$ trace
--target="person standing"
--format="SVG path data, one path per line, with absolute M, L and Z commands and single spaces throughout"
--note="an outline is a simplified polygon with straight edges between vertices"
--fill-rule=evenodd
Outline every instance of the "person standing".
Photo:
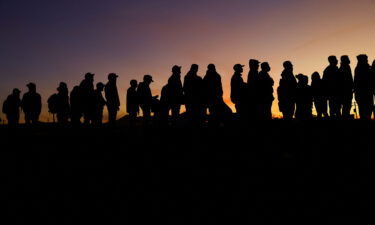
M 315 71 L 312 75 L 311 91 L 312 93 L 313 100 L 317 114 L 317 118 L 320 119 L 324 116 L 324 118 L 328 118 L 327 105 L 327 98 L 326 100 L 324 85 L 319 73 Z
M 350 65 L 350 61 L 349 56 L 345 55 L 341 57 L 341 64 L 339 69 L 340 75 L 340 102 L 342 110 L 342 117 L 345 119 L 349 119 L 352 106 L 353 94 L 353 90 L 354 84 L 352 72 Z
M 369 64 L 367 55 L 362 54 L 362 55 L 357 56 L 358 62 L 357 66 L 355 69 L 354 86 L 355 98 L 358 104 L 360 117 L 363 120 L 370 120 L 373 112 L 374 102 L 373 97 L 374 91 L 374 87 L 373 83 L 374 79 L 371 76 L 371 69 Z
M 104 106 L 107 104 L 106 101 L 103 96 L 102 93 L 104 89 L 104 84 L 100 82 L 96 84 L 96 89 L 94 92 L 95 101 L 95 105 L 94 120 L 93 119 L 94 124 L 98 125 L 102 125 L 103 118 L 103 114 Z
M 85 79 L 80 83 L 80 92 L 79 90 L 80 98 L 81 102 L 80 102 L 85 124 L 87 125 L 93 122 L 94 115 L 95 109 L 94 85 L 94 74 L 90 73 L 86 73 L 85 75 Z
M 260 62 L 259 61 L 254 59 L 250 59 L 249 62 L 249 67 L 250 69 L 248 74 L 247 85 L 248 93 L 247 102 L 248 116 L 250 120 L 255 120 L 259 118 L 260 117 L 260 113 L 259 106 L 260 108 L 259 100 L 257 96 L 257 92 L 259 76 L 259 66 Z
M 183 88 L 181 80 L 181 67 L 176 65 L 172 67 L 172 74 L 168 80 L 167 89 L 167 97 L 168 111 L 171 110 L 172 116 L 173 119 L 177 119 L 180 113 L 181 104 L 183 103 L 183 97 L 184 99 L 183 92 Z
M 19 89 L 15 88 L 14 90 L 13 88 L 12 94 L 9 95 L 5 101 L 4 101 L 2 110 L 5 115 L 6 115 L 8 122 L 8 123 L 10 126 L 14 126 L 19 124 L 20 114 L 21 101 L 20 97 L 20 93 L 21 93 Z
M 293 119 L 294 114 L 295 110 L 295 100 L 296 96 L 295 95 L 297 84 L 296 78 L 295 77 L 293 73 L 293 66 L 291 62 L 287 61 L 283 63 L 284 69 L 281 75 L 281 80 L 280 78 L 279 86 L 277 90 L 278 94 L 279 109 L 283 114 L 283 118 L 287 120 L 289 120 Z
M 130 86 L 127 91 L 127 93 L 126 100 L 127 98 L 126 105 L 127 103 L 126 108 L 128 114 L 129 112 L 129 117 L 131 122 L 134 122 L 139 112 L 139 102 L 137 93 L 137 89 L 138 85 L 137 80 L 131 80 L 130 82 Z
M 241 120 L 246 119 L 243 117 L 247 114 L 246 105 L 247 85 L 243 80 L 242 76 L 243 70 L 244 65 L 239 64 L 235 64 L 233 68 L 234 70 L 234 74 L 231 79 L 231 100 L 235 105 L 236 111 L 239 116 L 240 116 Z
M 151 116 L 151 107 L 153 102 L 153 98 L 152 93 L 150 87 L 150 85 L 153 81 L 153 79 L 151 75 L 144 75 L 143 80 L 143 82 L 140 82 L 137 89 L 137 94 L 139 99 L 139 103 L 142 110 L 143 116 L 145 120 L 149 120 Z
M 36 85 L 33 83 L 28 83 L 27 86 L 29 90 L 28 92 L 24 94 L 21 103 L 22 108 L 25 114 L 25 120 L 26 124 L 35 124 L 39 122 L 39 118 L 41 111 L 42 106 L 41 101 L 41 96 L 36 91 Z
M 79 126 L 81 122 L 82 113 L 83 111 L 82 107 L 83 103 L 82 102 L 82 98 L 79 86 L 74 86 L 70 94 L 70 98 L 71 114 L 71 122 L 73 126 Z
M 105 96 L 107 103 L 108 114 L 109 120 L 109 124 L 114 125 L 116 122 L 117 114 L 120 108 L 120 102 L 117 87 L 116 80 L 117 82 L 118 75 L 114 73 L 110 73 L 108 76 L 108 82 L 105 86 Z
M 199 67 L 197 64 L 193 64 L 190 69 L 189 71 L 184 78 L 183 90 L 184 92 L 186 111 L 188 116 L 193 123 L 193 124 L 198 125 L 202 122 L 203 112 L 203 103 L 202 99 L 203 89 L 203 81 L 201 77 L 197 75 Z
M 222 87 L 221 76 L 217 73 L 216 68 L 214 64 L 209 64 L 207 68 L 207 71 L 205 76 L 203 79 L 204 90 L 204 94 L 205 102 L 206 106 L 209 110 L 211 121 L 215 123 L 219 122 L 220 106 L 223 102 L 223 91 Z
M 296 89 L 296 119 L 303 120 L 307 120 L 312 118 L 312 110 L 313 98 L 311 88 L 308 84 L 308 77 L 302 74 L 298 74 L 297 76 L 298 82 Z
M 339 69 L 337 65 L 338 65 L 338 61 L 336 57 L 337 56 L 330 56 L 328 57 L 329 65 L 324 71 L 323 76 L 323 80 L 325 87 L 325 92 L 326 92 L 329 104 L 330 112 L 330 117 L 333 118 L 337 118 L 341 117 L 340 91 L 341 86 Z
M 259 73 L 258 82 L 257 80 L 258 85 L 256 94 L 257 100 L 258 102 L 259 100 L 259 106 L 258 106 L 260 111 L 259 115 L 261 120 L 271 120 L 272 118 L 272 104 L 274 100 L 273 92 L 273 88 L 274 82 L 269 73 L 271 69 L 268 63 L 266 62 L 265 62 L 261 64 L 261 72 Z

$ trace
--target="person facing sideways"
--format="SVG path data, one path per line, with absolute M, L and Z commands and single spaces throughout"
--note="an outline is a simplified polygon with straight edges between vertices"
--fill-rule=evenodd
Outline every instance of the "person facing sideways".
M 153 81 L 154 83 L 152 76 L 150 75 L 144 75 L 143 80 L 143 82 L 140 82 L 137 89 L 137 93 L 139 100 L 140 107 L 142 110 L 143 116 L 146 120 L 150 119 L 151 115 L 151 107 L 153 102 L 153 98 L 152 93 L 150 87 L 150 85 Z
M 374 83 L 373 85 L 374 80 L 371 76 L 371 69 L 369 64 L 367 55 L 362 54 L 362 55 L 357 56 L 358 63 L 355 69 L 354 86 L 355 98 L 358 104 L 360 117 L 363 120 L 370 120 L 373 112 L 374 102 L 373 103 Z
M 57 122 L 61 124 L 67 124 L 70 116 L 69 90 L 68 92 L 68 89 L 67 84 L 63 82 L 60 82 L 59 86 L 57 89 L 58 92 L 49 97 L 48 102 L 48 104 L 49 112 L 57 115 Z
M 327 101 L 326 99 L 324 85 L 319 73 L 315 71 L 312 75 L 311 91 L 312 91 L 313 100 L 317 114 L 317 119 L 321 119 L 323 115 L 325 119 L 329 117 L 327 111 Z
M 221 76 L 217 73 L 216 68 L 214 64 L 209 64 L 207 68 L 207 71 L 205 77 L 203 78 L 204 92 L 205 103 L 209 110 L 209 112 L 212 118 L 215 118 L 217 115 L 218 106 L 223 100 L 223 91 L 222 87 Z
M 12 94 L 10 94 L 4 102 L 3 104 L 2 111 L 6 116 L 9 125 L 13 126 L 19 124 L 20 114 L 21 101 L 20 96 L 21 91 L 19 89 L 15 88 L 14 90 L 13 88 Z
M 308 84 L 308 77 L 302 74 L 298 74 L 297 76 L 298 82 L 296 90 L 296 119 L 305 120 L 311 119 L 312 117 L 312 108 L 313 100 L 311 88 Z
M 201 122 L 203 115 L 203 103 L 202 99 L 203 85 L 203 81 L 201 77 L 197 75 L 199 68 L 200 67 L 196 64 L 192 64 L 190 69 L 189 71 L 184 78 L 183 91 L 184 92 L 186 112 L 188 117 L 193 124 L 194 125 L 199 125 Z
M 133 121 L 135 120 L 139 112 L 139 101 L 138 97 L 137 92 L 138 83 L 137 80 L 131 80 L 130 82 L 130 86 L 127 91 L 126 100 L 127 98 L 126 104 L 126 108 L 127 112 L 129 115 L 130 120 Z
M 339 74 L 340 80 L 339 86 L 340 88 L 340 108 L 342 108 L 342 117 L 345 119 L 349 119 L 352 106 L 353 94 L 353 90 L 354 84 L 352 72 L 350 65 L 350 61 L 349 56 L 345 55 L 341 57 L 341 64 L 339 70 L 340 76 Z
M 323 82 L 325 86 L 325 90 L 329 104 L 330 112 L 330 117 L 333 118 L 337 118 L 341 117 L 340 92 L 340 75 L 338 66 L 338 61 L 336 57 L 336 56 L 330 56 L 328 57 L 329 65 L 324 71 L 323 76 Z
M 259 119 L 264 120 L 271 120 L 272 118 L 272 114 L 271 110 L 272 106 L 272 103 L 274 99 L 273 94 L 273 88 L 274 82 L 269 73 L 271 69 L 268 63 L 266 62 L 265 62 L 261 64 L 261 70 L 258 76 L 258 79 L 256 83 L 257 84 L 256 97 L 259 104 L 258 106 L 259 108 L 259 114 L 258 112 Z
M 114 73 L 110 73 L 108 76 L 108 82 L 105 86 L 105 95 L 107 102 L 108 115 L 109 119 L 109 124 L 110 124 L 114 125 L 116 122 L 117 114 L 120 108 L 120 102 L 116 83 L 118 76 L 118 75 Z
M 259 66 L 260 62 L 259 61 L 254 59 L 250 59 L 249 62 L 249 66 L 250 70 L 249 70 L 247 82 L 248 88 L 248 98 L 247 96 L 248 101 L 247 105 L 248 111 L 248 115 L 250 119 L 255 119 L 259 117 L 258 115 L 259 109 L 259 102 L 256 95 L 257 91 L 259 74 Z
M 176 65 L 172 67 L 172 74 L 168 80 L 167 87 L 167 97 L 168 111 L 171 110 L 172 114 L 172 118 L 175 119 L 179 116 L 180 112 L 181 104 L 183 104 L 183 98 L 184 100 L 183 92 L 183 88 L 181 80 L 181 67 Z
M 293 73 L 293 66 L 291 62 L 287 61 L 283 63 L 284 69 L 281 75 L 281 79 L 280 80 L 278 89 L 277 89 L 279 105 L 279 109 L 283 114 L 283 118 L 287 120 L 289 120 L 293 119 L 294 114 L 295 110 L 295 102 L 297 82 L 295 77 Z
M 71 114 L 71 121 L 72 125 L 76 126 L 80 125 L 81 121 L 80 122 L 82 115 L 83 110 L 82 107 L 82 97 L 80 91 L 80 87 L 78 86 L 74 86 L 70 94 L 70 98 Z
M 103 91 L 105 86 L 103 83 L 100 82 L 96 84 L 96 89 L 94 90 L 95 104 L 94 121 L 93 119 L 94 124 L 99 125 L 101 125 L 103 120 L 103 113 L 104 107 L 107 103 L 102 94 Z
M 246 115 L 246 107 L 247 101 L 246 103 L 247 97 L 247 85 L 243 80 L 242 76 L 243 70 L 244 65 L 239 64 L 235 64 L 233 68 L 234 70 L 234 74 L 231 79 L 231 93 L 230 98 L 231 96 L 231 100 L 235 105 L 236 111 L 240 116 L 240 118 Z
M 36 91 L 36 85 L 33 83 L 28 83 L 27 86 L 29 90 L 28 92 L 24 94 L 21 103 L 22 108 L 25 114 L 25 120 L 26 124 L 34 124 L 39 122 L 39 118 L 41 111 L 42 106 L 41 101 L 41 97 Z
M 84 123 L 87 125 L 93 122 L 93 115 L 95 110 L 94 89 L 94 74 L 90 73 L 86 73 L 85 75 L 85 79 L 80 83 L 80 94 L 81 102 L 82 106 L 81 107 L 84 119 Z

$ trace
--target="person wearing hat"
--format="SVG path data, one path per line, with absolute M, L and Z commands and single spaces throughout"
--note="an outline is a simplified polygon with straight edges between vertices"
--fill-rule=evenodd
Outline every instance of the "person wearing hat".
M 129 116 L 131 124 L 132 125 L 134 125 L 136 119 L 139 112 L 139 101 L 138 97 L 137 92 L 138 83 L 137 80 L 131 80 L 130 82 L 130 86 L 127 91 L 126 100 L 126 109 L 128 114 L 129 112 Z
M 183 87 L 185 104 L 187 116 L 188 116 L 193 125 L 200 125 L 203 119 L 203 103 L 202 99 L 203 87 L 203 81 L 201 77 L 197 75 L 199 68 L 200 67 L 196 64 L 192 64 L 190 69 L 189 71 L 184 78 L 184 82 Z
M 367 55 L 362 54 L 357 56 L 358 63 L 355 69 L 354 86 L 355 98 L 357 102 L 359 108 L 359 112 L 361 120 L 370 120 L 373 112 L 374 104 L 373 96 L 374 90 L 374 83 L 373 85 L 374 80 L 371 76 L 371 68 L 369 64 Z
M 53 114 L 53 115 L 57 114 L 57 122 L 61 124 L 66 124 L 68 121 L 70 113 L 69 93 L 68 88 L 66 83 L 62 82 L 61 81 L 57 90 L 59 92 L 54 94 L 48 98 L 48 104 L 49 112 Z
M 331 118 L 340 118 L 341 116 L 340 94 L 340 90 L 341 86 L 340 81 L 340 74 L 338 66 L 338 61 L 336 57 L 336 56 L 328 56 L 329 66 L 324 70 L 323 75 L 323 79 L 322 77 L 325 87 L 325 91 L 327 96 L 329 108 L 329 113 Z
M 20 97 L 20 90 L 16 88 L 14 90 L 13 88 L 12 94 L 9 95 L 5 101 L 4 101 L 2 110 L 5 115 L 6 115 L 8 122 L 9 125 L 12 126 L 16 125 L 19 123 L 20 113 L 21 102 Z
M 293 118 L 295 111 L 295 95 L 297 84 L 296 78 L 295 77 L 293 73 L 293 66 L 291 62 L 286 60 L 283 64 L 284 69 L 281 74 L 281 77 L 277 91 L 278 95 L 278 100 L 279 110 L 283 115 L 283 119 L 288 120 L 294 119 Z
M 272 118 L 272 104 L 274 100 L 273 92 L 274 92 L 273 88 L 274 82 L 269 73 L 271 69 L 268 63 L 266 62 L 265 62 L 261 64 L 261 70 L 258 76 L 257 81 L 256 93 L 255 94 L 256 100 L 258 104 L 257 106 L 259 110 L 257 115 L 259 119 L 264 120 L 271 120 Z
M 172 74 L 168 80 L 168 82 L 166 88 L 166 99 L 168 107 L 168 111 L 170 110 L 172 114 L 172 118 L 175 119 L 179 116 L 180 112 L 181 104 L 183 104 L 183 97 L 184 99 L 183 92 L 183 88 L 181 80 L 181 67 L 176 65 L 172 67 Z
M 244 65 L 239 64 L 235 64 L 233 68 L 234 70 L 234 74 L 231 79 L 231 93 L 230 98 L 231 96 L 231 100 L 235 105 L 237 114 L 239 115 L 241 119 L 245 119 L 242 117 L 246 115 L 245 105 L 246 103 L 247 86 L 242 77 L 243 69 Z
M 153 100 L 152 91 L 151 93 L 150 85 L 153 81 L 154 83 L 152 76 L 150 75 L 144 75 L 143 80 L 143 82 L 140 82 L 137 89 L 137 94 L 139 99 L 139 103 L 142 110 L 143 116 L 146 120 L 149 120 L 151 116 L 151 108 Z
M 26 124 L 34 124 L 39 122 L 39 118 L 41 111 L 42 106 L 41 101 L 41 96 L 36 91 L 36 85 L 33 83 L 28 83 L 27 86 L 29 90 L 28 92 L 24 94 L 21 102 L 21 106 L 25 115 L 25 120 Z
M 260 62 L 258 60 L 254 59 L 250 59 L 249 62 L 249 68 L 250 68 L 247 79 L 247 83 L 248 89 L 247 87 L 248 93 L 247 101 L 248 117 L 251 119 L 255 119 L 260 116 L 258 116 L 259 106 L 260 108 L 259 103 L 257 100 L 257 95 L 256 97 L 257 89 L 256 91 L 258 84 L 257 86 L 259 75 L 259 66 Z
M 345 119 L 349 119 L 352 106 L 353 94 L 354 81 L 353 79 L 352 70 L 350 64 L 351 63 L 349 58 L 347 55 L 343 55 L 342 57 L 341 55 L 341 64 L 339 69 L 340 77 L 339 75 L 340 81 L 340 90 L 339 94 L 340 102 L 340 108 L 342 108 L 342 118 Z
M 101 125 L 103 120 L 103 113 L 104 107 L 107 103 L 102 94 L 103 91 L 105 86 L 102 82 L 100 82 L 96 84 L 96 90 L 94 91 L 95 101 L 95 106 L 94 121 L 93 119 L 94 124 L 99 125 Z
M 94 85 L 94 74 L 92 73 L 86 73 L 85 75 L 85 79 L 80 83 L 79 87 L 79 91 L 81 104 L 81 108 L 84 119 L 84 123 L 87 125 L 93 122 L 95 109 Z
M 107 103 L 108 115 L 109 120 L 109 124 L 114 125 L 116 122 L 117 114 L 120 108 L 120 103 L 117 86 L 116 82 L 117 82 L 118 75 L 114 73 L 110 73 L 108 76 L 108 82 L 105 86 L 105 95 Z

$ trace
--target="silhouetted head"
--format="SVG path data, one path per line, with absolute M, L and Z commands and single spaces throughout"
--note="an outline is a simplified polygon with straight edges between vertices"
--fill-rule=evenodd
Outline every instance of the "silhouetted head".
M 308 84 L 308 77 L 302 74 L 299 74 L 295 77 L 299 80 L 298 81 L 299 84 L 304 86 Z
M 95 74 L 89 72 L 85 74 L 85 79 L 90 80 L 94 81 L 92 80 L 94 80 L 94 76 Z
M 211 71 L 216 71 L 216 66 L 213 64 L 209 64 L 207 67 L 208 70 Z
M 172 67 L 172 73 L 175 74 L 180 75 L 181 73 L 181 66 L 178 66 L 176 65 Z
M 190 70 L 190 72 L 196 74 L 198 72 L 199 68 L 200 67 L 196 64 L 192 64 Z
M 114 73 L 110 73 L 108 76 L 108 80 L 112 82 L 115 82 L 118 77 L 118 75 Z
M 57 89 L 58 92 L 68 92 L 68 88 L 66 83 L 65 82 L 61 82 L 60 81 L 59 86 Z
M 350 60 L 348 56 L 347 55 L 343 55 L 342 57 L 341 55 L 341 64 L 344 65 L 350 65 Z
M 259 70 L 259 66 L 260 62 L 259 61 L 254 59 L 250 59 L 249 62 L 250 71 L 251 70 L 257 70 L 255 71 Z
M 337 57 L 335 56 L 330 56 L 329 55 L 328 60 L 330 64 L 330 65 L 335 66 L 337 66 L 338 62 Z
M 293 64 L 289 61 L 285 61 L 283 64 L 284 69 L 287 70 L 292 71 L 293 69 Z
M 144 75 L 143 81 L 148 84 L 151 84 L 149 83 L 154 82 L 152 76 L 150 75 Z
M 368 56 L 366 54 L 362 54 L 357 56 L 358 63 L 367 64 L 368 64 Z
M 36 87 L 35 83 L 30 83 L 26 85 L 28 88 L 30 93 L 31 92 L 36 92 Z
M 265 62 L 261 64 L 261 68 L 263 72 L 269 72 L 271 69 L 268 63 L 269 62 Z
M 314 81 L 319 80 L 321 80 L 320 74 L 318 72 L 314 72 L 311 77 L 312 77 L 313 82 Z
M 19 97 L 21 92 L 19 89 L 15 88 L 12 90 L 12 94 L 15 96 Z
M 139 85 L 138 84 L 137 80 L 131 80 L 130 82 L 130 86 L 134 88 L 135 88 Z
M 244 66 L 245 65 L 237 64 L 236 65 L 235 64 L 233 68 L 236 73 L 242 73 L 243 72 L 243 68 Z
M 96 89 L 101 92 L 103 91 L 105 86 L 102 82 L 98 82 L 96 85 Z

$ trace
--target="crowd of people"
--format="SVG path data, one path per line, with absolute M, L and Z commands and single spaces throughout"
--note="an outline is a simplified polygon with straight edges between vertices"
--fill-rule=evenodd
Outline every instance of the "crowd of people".
M 317 71 L 311 75 L 312 82 L 309 86 L 309 77 L 303 74 L 294 75 L 293 64 L 289 61 L 284 62 L 281 77 L 277 91 L 279 109 L 285 120 L 297 119 L 302 120 L 313 119 L 312 112 L 314 105 L 317 113 L 317 118 L 350 119 L 351 115 L 353 95 L 358 105 L 360 118 L 364 120 L 370 120 L 374 111 L 375 77 L 375 60 L 370 67 L 367 55 L 357 55 L 358 62 L 353 76 L 349 57 L 345 55 L 340 58 L 340 68 L 336 56 L 328 56 L 329 64 L 321 76 Z M 154 78 L 150 75 L 145 75 L 140 83 L 135 80 L 130 80 L 130 86 L 127 92 L 126 108 L 130 121 L 134 122 L 141 112 L 145 121 L 150 121 L 152 113 L 160 123 L 166 123 L 177 120 L 180 116 L 182 104 L 186 109 L 186 116 L 192 124 L 199 125 L 206 122 L 214 124 L 227 123 L 232 117 L 232 111 L 224 101 L 221 77 L 214 64 L 208 64 L 206 73 L 203 78 L 198 75 L 199 68 L 198 64 L 193 64 L 182 81 L 180 66 L 173 66 L 168 82 L 161 90 L 161 96 L 153 96 L 150 87 Z M 103 109 L 107 107 L 109 124 L 114 125 L 120 108 L 120 101 L 116 83 L 118 76 L 114 73 L 110 73 L 106 84 L 99 82 L 94 86 L 94 74 L 88 72 L 79 86 L 74 86 L 70 94 L 66 83 L 61 82 L 56 93 L 48 98 L 48 111 L 57 117 L 57 122 L 63 124 L 71 123 L 78 126 L 83 118 L 83 124 L 101 125 L 103 120 Z M 252 58 L 249 62 L 250 67 L 246 83 L 242 77 L 245 66 L 240 64 L 233 65 L 234 74 L 231 79 L 231 100 L 235 105 L 237 115 L 242 122 L 259 121 L 273 119 L 271 110 L 274 99 L 274 81 L 269 73 L 271 69 L 267 62 L 262 63 Z M 38 123 L 42 107 L 41 96 L 37 93 L 35 84 L 30 82 L 27 86 L 29 90 L 21 98 L 19 89 L 15 88 L 3 104 L 3 113 L 7 115 L 8 124 L 15 125 L 19 123 L 21 108 L 24 113 L 26 124 Z

